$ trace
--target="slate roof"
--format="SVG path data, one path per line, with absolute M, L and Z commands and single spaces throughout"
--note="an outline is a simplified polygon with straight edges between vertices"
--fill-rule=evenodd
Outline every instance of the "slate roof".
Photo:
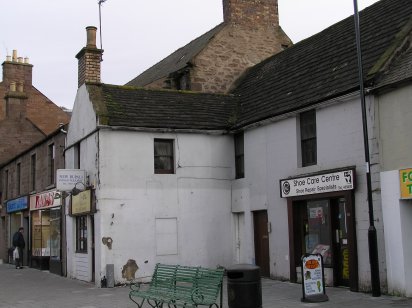
M 401 55 L 379 79 L 377 83 L 376 87 L 379 88 L 396 83 L 406 81 L 412 81 L 412 48 L 410 48 L 405 54 Z
M 168 76 L 169 74 L 180 70 L 187 66 L 197 54 L 203 50 L 208 44 L 211 39 L 224 27 L 223 22 L 217 26 L 174 52 L 133 79 L 126 84 L 128 86 L 142 87 L 152 82 Z
M 233 123 L 233 114 L 236 109 L 236 103 L 235 98 L 231 95 L 226 95 L 198 93 L 183 91 L 161 90 L 149 90 L 141 88 L 109 85 L 105 84 L 97 85 L 89 85 L 87 86 L 92 99 L 96 112 L 100 119 L 101 124 L 111 126 L 148 128 L 155 129 L 177 129 L 200 130 L 228 130 Z
M 342 21 L 309 38 L 298 43 L 282 52 L 277 54 L 248 70 L 238 82 L 237 88 L 232 92 L 240 97 L 241 101 L 240 113 L 236 127 L 237 128 L 278 115 L 297 110 L 317 103 L 355 91 L 359 88 L 358 83 L 356 44 L 353 15 Z M 411 30 L 412 0 L 382 0 L 360 12 L 360 20 L 364 75 L 370 82 L 388 58 L 393 47 L 399 46 L 407 32 Z

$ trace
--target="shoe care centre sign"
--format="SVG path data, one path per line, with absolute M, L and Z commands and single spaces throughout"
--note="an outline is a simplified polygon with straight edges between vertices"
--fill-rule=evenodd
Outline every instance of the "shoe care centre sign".
M 348 190 L 354 190 L 354 170 L 345 170 L 336 172 L 294 178 L 288 179 L 280 180 L 281 197 L 283 198 L 323 193 Z

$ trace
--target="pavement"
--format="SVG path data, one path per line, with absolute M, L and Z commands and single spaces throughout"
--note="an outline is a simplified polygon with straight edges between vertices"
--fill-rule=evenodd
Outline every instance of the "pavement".
M 93 284 L 55 275 L 48 272 L 30 268 L 18 269 L 9 264 L 0 264 L 0 308 L 69 308 L 136 308 L 137 306 L 128 299 L 129 288 L 125 286 L 112 288 L 98 288 Z M 327 288 L 326 291 L 329 301 L 320 303 L 301 303 L 302 291 L 301 285 L 287 282 L 283 282 L 269 279 L 262 279 L 262 296 L 263 308 L 316 307 L 359 307 L 366 308 L 397 307 L 412 307 L 412 298 L 405 298 L 389 296 L 373 297 L 369 294 L 352 292 L 345 288 Z M 226 287 L 227 283 L 225 279 L 223 295 L 223 308 L 228 308 Z M 151 307 L 146 304 L 145 308 Z

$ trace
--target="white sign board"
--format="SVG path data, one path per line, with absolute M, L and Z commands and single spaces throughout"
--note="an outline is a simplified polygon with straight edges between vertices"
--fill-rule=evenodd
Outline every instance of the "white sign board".
M 83 183 L 85 186 L 85 170 L 73 169 L 58 169 L 57 171 L 56 186 L 57 190 L 64 191 L 69 191 L 73 189 L 77 183 Z
M 320 302 L 327 301 L 328 298 L 325 292 L 324 277 L 323 266 L 323 262 L 322 258 L 320 254 L 309 254 L 302 257 L 302 276 L 303 292 L 303 296 L 302 301 L 313 302 Z
M 354 189 L 354 179 L 353 170 L 348 170 L 337 172 L 290 179 L 280 181 L 281 195 L 282 198 L 315 194 L 333 192 L 337 191 L 352 190 Z

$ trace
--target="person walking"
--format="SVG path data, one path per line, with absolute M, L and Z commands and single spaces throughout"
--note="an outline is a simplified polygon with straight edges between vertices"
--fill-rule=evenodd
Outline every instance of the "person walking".
M 22 269 L 23 267 L 23 250 L 25 247 L 25 241 L 23 236 L 24 230 L 23 226 L 22 228 L 21 226 L 18 231 L 13 235 L 13 246 L 17 248 L 18 250 L 18 258 L 15 258 L 15 261 L 16 269 Z

